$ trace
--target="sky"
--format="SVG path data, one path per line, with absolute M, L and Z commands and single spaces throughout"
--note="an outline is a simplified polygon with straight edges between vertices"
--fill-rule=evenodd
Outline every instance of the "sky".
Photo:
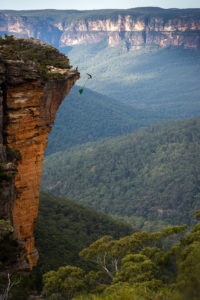
M 155 6 L 165 8 L 200 8 L 200 0 L 102 0 L 98 1 L 92 0 L 4 0 L 0 0 L 0 10 L 9 9 L 17 10 L 40 9 L 75 9 L 80 10 L 103 9 L 107 9 L 111 8 L 120 9 L 124 9 L 136 7 L 149 6 Z

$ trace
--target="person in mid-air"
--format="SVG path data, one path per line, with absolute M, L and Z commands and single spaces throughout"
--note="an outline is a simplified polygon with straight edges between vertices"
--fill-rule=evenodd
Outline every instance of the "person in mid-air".
M 87 76 L 88 76 L 83 86 L 79 91 L 80 94 L 82 94 L 88 80 L 91 79 L 92 79 L 92 75 L 88 73 L 87 72 Z

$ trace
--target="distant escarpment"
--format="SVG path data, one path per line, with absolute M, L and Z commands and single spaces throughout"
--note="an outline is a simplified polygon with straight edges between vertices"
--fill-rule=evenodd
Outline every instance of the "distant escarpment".
M 15 39 L 10 36 L 5 39 L 0 38 L 0 176 L 0 219 L 10 220 L 14 229 L 13 236 L 18 242 L 21 249 L 23 249 L 25 259 L 20 262 L 16 260 L 18 264 L 18 269 L 32 268 L 37 263 L 38 255 L 37 251 L 34 246 L 34 242 L 33 231 L 38 212 L 40 184 L 44 151 L 47 144 L 47 135 L 51 130 L 50 124 L 54 122 L 56 112 L 63 99 L 69 92 L 74 83 L 79 77 L 79 73 L 75 70 L 71 70 L 68 59 L 54 48 L 37 40 Z
M 124 10 L 74 11 L 59 11 L 55 10 L 35 11 L 0 11 L 0 32 L 22 36 L 40 38 L 43 42 L 48 42 L 57 47 L 62 47 L 97 43 L 105 40 L 109 46 L 114 46 L 124 41 L 124 47 L 129 50 L 141 48 L 140 47 L 156 45 L 161 47 L 174 46 L 182 46 L 185 48 L 198 48 L 200 45 L 200 9 L 186 9 L 182 10 L 176 9 L 166 9 L 148 7 L 144 8 L 139 8 Z

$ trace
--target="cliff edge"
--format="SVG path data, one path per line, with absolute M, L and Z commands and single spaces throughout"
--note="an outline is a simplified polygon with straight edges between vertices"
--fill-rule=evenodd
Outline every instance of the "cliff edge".
M 34 246 L 34 242 L 33 231 L 38 212 L 40 185 L 44 152 L 47 145 L 47 134 L 52 130 L 50 125 L 54 123 L 56 112 L 63 99 L 69 92 L 71 88 L 79 77 L 79 73 L 75 70 L 72 70 L 68 59 L 54 48 L 46 44 L 42 44 L 39 40 L 29 39 L 16 39 L 12 37 L 7 37 L 4 39 L 0 38 L 0 174 L 1 181 L 0 184 L 0 219 L 10 220 L 14 230 L 13 234 L 20 247 L 24 251 L 26 260 L 18 264 L 18 268 L 25 269 L 31 268 L 37 263 L 38 257 L 38 253 Z M 28 264 L 24 262 L 28 260 Z

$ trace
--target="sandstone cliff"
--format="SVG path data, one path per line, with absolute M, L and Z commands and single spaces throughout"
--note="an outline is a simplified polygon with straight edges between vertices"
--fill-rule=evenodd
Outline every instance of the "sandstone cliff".
M 25 256 L 28 260 L 30 269 L 37 263 L 38 255 L 37 251 L 34 246 L 34 242 L 33 231 L 38 212 L 40 185 L 44 152 L 47 142 L 47 135 L 51 129 L 50 125 L 54 122 L 57 109 L 75 82 L 79 78 L 79 74 L 76 70 L 71 70 L 67 59 L 55 49 L 47 45 L 43 45 L 38 41 L 21 39 L 17 40 L 8 38 L 7 41 L 1 39 L 0 42 L 0 167 L 9 175 L 10 180 L 1 180 L 0 211 L 0 219 L 10 219 L 14 228 L 14 236 L 18 241 L 21 248 L 25 249 Z M 24 269 L 27 267 L 24 260 L 23 265 L 17 267 Z M 45 57 L 45 63 L 40 57 Z
M 135 8 L 137 9 L 120 10 L 80 11 L 57 11 L 55 10 L 18 12 L 10 11 L 0 11 L 0 32 L 23 36 L 39 38 L 45 42 L 48 42 L 57 47 L 63 47 L 84 44 L 90 44 L 97 43 L 101 41 L 106 41 L 109 46 L 114 46 L 124 41 L 126 49 L 134 49 L 148 45 L 157 45 L 162 47 L 171 46 L 182 46 L 186 48 L 196 48 L 200 46 L 200 9 L 195 9 L 181 10 L 177 9 L 143 8 Z

